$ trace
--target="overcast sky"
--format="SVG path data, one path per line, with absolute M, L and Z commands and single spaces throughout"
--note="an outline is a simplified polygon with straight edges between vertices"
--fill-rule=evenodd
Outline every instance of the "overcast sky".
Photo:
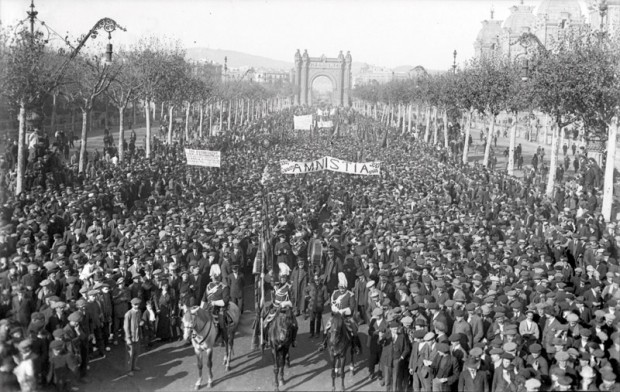
M 354 60 L 389 67 L 420 64 L 430 69 L 447 69 L 452 65 L 452 51 L 458 50 L 457 62 L 462 63 L 474 55 L 473 43 L 481 27 L 481 21 L 490 18 L 491 7 L 495 9 L 495 19 L 504 20 L 509 14 L 509 8 L 521 0 L 266 0 L 34 0 L 40 18 L 61 35 L 69 34 L 74 38 L 88 31 L 98 19 L 108 16 L 127 28 L 127 33 L 114 33 L 113 42 L 129 44 L 146 35 L 162 35 L 179 39 L 187 47 L 208 47 L 214 49 L 234 50 L 292 62 L 295 49 L 307 49 L 312 56 L 336 57 L 339 50 L 350 50 Z M 25 17 L 30 0 L 0 0 L 0 19 L 3 25 L 14 24 Z M 525 0 L 525 4 L 536 6 L 540 1 Z

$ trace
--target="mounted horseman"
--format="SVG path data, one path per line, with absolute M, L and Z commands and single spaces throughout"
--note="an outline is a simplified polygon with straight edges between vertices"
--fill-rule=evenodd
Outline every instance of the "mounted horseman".
M 228 309 L 230 298 L 230 288 L 226 284 L 222 282 L 222 276 L 220 266 L 217 264 L 212 264 L 210 271 L 210 276 L 212 281 L 208 284 L 201 302 L 201 308 L 206 309 L 211 309 L 213 315 L 216 319 L 218 323 L 221 335 L 224 341 L 228 339 L 227 333 L 226 316 Z
M 274 289 L 272 293 L 273 301 L 263 309 L 263 314 L 264 320 L 263 324 L 264 344 L 271 344 L 268 341 L 268 333 L 270 324 L 279 312 L 290 313 L 293 321 L 292 330 L 292 346 L 296 347 L 296 339 L 298 327 L 296 319 L 292 313 L 292 304 L 291 300 L 292 294 L 292 286 L 289 281 L 290 269 L 287 264 L 281 263 L 279 265 L 279 281 L 274 283 Z
M 358 334 L 358 327 L 353 317 L 353 315 L 357 307 L 354 294 L 349 290 L 347 290 L 348 282 L 344 273 L 340 272 L 338 275 L 338 287 L 333 293 L 331 297 L 331 306 L 332 314 L 339 314 L 343 316 L 344 322 L 347 330 L 350 335 L 355 351 L 355 355 L 361 353 L 361 343 Z M 330 319 L 325 328 L 324 332 L 323 341 L 320 346 L 321 351 L 326 348 L 330 327 L 331 329 L 332 320 Z

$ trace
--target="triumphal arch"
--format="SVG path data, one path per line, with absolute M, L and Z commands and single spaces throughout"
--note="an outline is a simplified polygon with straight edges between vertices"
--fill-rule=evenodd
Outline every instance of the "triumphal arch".
M 295 54 L 295 78 L 294 80 L 296 88 L 295 93 L 295 105 L 312 105 L 312 96 L 311 91 L 312 85 L 315 79 L 321 77 L 326 77 L 330 80 L 333 87 L 333 97 L 332 104 L 340 106 L 350 106 L 350 96 L 352 83 L 351 72 L 352 57 L 349 51 L 345 57 L 341 50 L 337 58 L 328 58 L 324 56 L 318 57 L 310 57 L 306 49 L 301 56 L 299 49 Z

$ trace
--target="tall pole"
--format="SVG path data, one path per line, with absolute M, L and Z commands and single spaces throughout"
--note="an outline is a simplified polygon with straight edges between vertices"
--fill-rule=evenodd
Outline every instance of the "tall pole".
M 34 24 L 38 13 L 35 9 L 34 0 L 31 0 L 30 11 L 27 11 L 28 18 L 30 22 L 30 26 L 31 40 L 33 39 L 34 33 Z
M 452 67 L 453 69 L 453 73 L 456 74 L 456 62 L 457 52 L 458 51 L 454 50 L 453 55 L 453 63 Z

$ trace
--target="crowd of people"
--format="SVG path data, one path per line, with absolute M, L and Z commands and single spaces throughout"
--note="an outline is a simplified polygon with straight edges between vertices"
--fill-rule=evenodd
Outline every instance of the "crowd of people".
M 351 325 L 368 324 L 368 334 L 361 339 L 369 377 L 388 390 L 449 391 L 620 390 L 616 378 L 619 373 L 620 276 L 617 226 L 601 219 L 600 188 L 593 177 L 596 166 L 585 161 L 578 172 L 559 181 L 553 198 L 544 197 L 544 184 L 514 178 L 478 165 L 461 165 L 459 156 L 396 131 L 386 134 L 390 142 L 377 145 L 386 131 L 385 126 L 351 111 L 339 117 L 348 119 L 339 132 L 291 132 L 293 115 L 303 109 L 287 109 L 257 121 L 250 127 L 191 143 L 191 147 L 222 150 L 222 168 L 187 167 L 182 144 L 158 144 L 150 160 L 139 154 L 130 163 L 99 161 L 88 173 L 65 176 L 58 182 L 32 183 L 19 197 L 7 196 L 1 213 L 0 268 L 0 383 L 2 390 L 33 390 L 46 383 L 61 389 L 78 389 L 78 380 L 88 380 L 89 359 L 103 357 L 119 343 L 128 346 L 128 375 L 137 371 L 137 352 L 159 340 L 166 342 L 181 337 L 179 319 L 183 311 L 213 301 L 234 302 L 243 309 L 243 277 L 260 271 L 252 270 L 263 226 L 264 198 L 269 199 L 269 218 L 274 234 L 274 253 L 278 266 L 265 275 L 274 287 L 272 306 L 290 306 L 299 317 L 310 317 L 310 337 L 324 338 L 321 319 L 329 311 L 342 313 Z M 380 177 L 327 172 L 291 175 L 280 174 L 278 160 L 306 161 L 327 155 L 350 161 L 382 161 Z M 207 287 L 212 283 L 229 288 L 224 296 L 211 298 Z M 297 339 L 297 346 L 311 343 Z

